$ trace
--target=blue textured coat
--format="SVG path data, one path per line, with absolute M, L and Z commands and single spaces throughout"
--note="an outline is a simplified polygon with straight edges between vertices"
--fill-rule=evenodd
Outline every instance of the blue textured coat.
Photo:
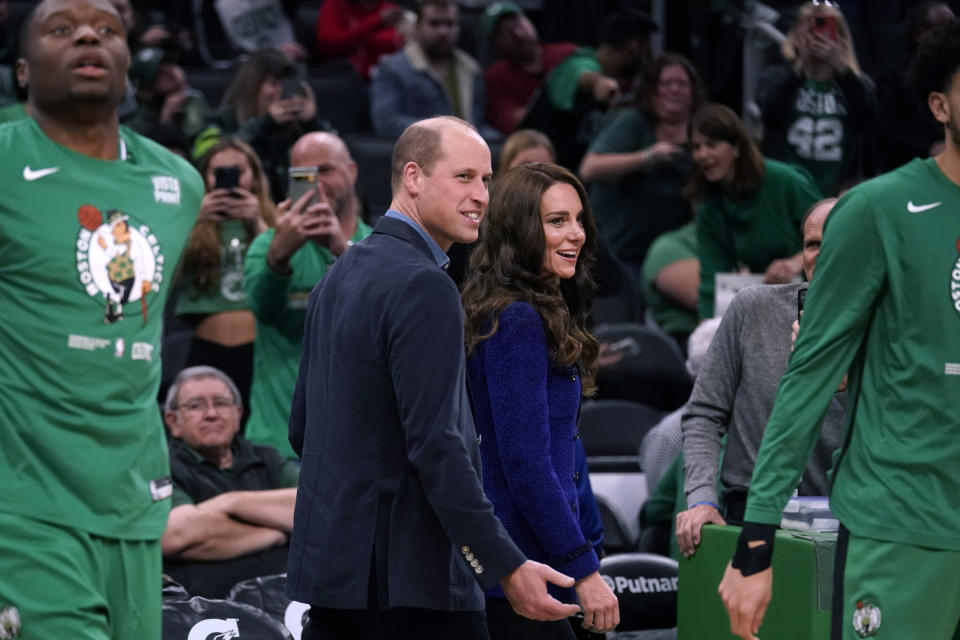
M 581 393 L 580 379 L 576 368 L 559 368 L 550 362 L 545 332 L 540 314 L 527 302 L 514 302 L 501 313 L 497 333 L 477 346 L 468 361 L 468 373 L 477 430 L 481 438 L 484 490 L 513 540 L 528 558 L 547 564 L 578 580 L 598 570 L 599 562 L 595 552 L 582 533 L 578 521 L 578 502 L 575 481 L 575 442 L 578 437 L 576 422 Z M 551 594 L 567 602 L 575 601 L 574 590 L 550 587 Z M 503 590 L 498 586 L 487 591 L 487 597 L 504 598 Z

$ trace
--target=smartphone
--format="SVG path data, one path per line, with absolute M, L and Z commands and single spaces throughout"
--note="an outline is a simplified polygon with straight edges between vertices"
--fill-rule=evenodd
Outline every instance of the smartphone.
M 607 353 L 612 355 L 622 353 L 626 357 L 635 355 L 640 352 L 640 346 L 635 338 L 629 336 L 611 343 L 609 345 L 607 349 Z
M 287 196 L 294 204 L 305 193 L 316 190 L 318 172 L 316 167 L 293 166 L 288 168 L 288 189 Z M 306 207 L 315 199 L 315 195 L 308 200 Z
M 239 180 L 241 169 L 239 166 L 225 166 L 223 167 L 218 167 L 214 169 L 215 179 L 215 188 L 220 189 L 234 189 L 239 187 Z
M 808 288 L 802 288 L 798 290 L 798 298 L 797 302 L 798 312 L 798 323 L 800 320 L 801 314 L 803 310 L 806 296 Z
M 832 15 L 822 15 L 814 17 L 813 28 L 813 33 L 822 34 L 836 42 L 839 41 L 837 26 L 837 17 Z
M 281 95 L 282 99 L 288 99 L 298 95 L 304 95 L 303 84 L 305 77 L 305 73 L 302 66 L 298 66 L 294 74 L 284 77 L 281 81 Z

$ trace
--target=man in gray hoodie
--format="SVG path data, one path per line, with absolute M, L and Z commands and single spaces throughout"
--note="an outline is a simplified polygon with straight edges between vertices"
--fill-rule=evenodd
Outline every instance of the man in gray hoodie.
M 707 354 L 682 420 L 685 485 L 688 509 L 677 514 L 677 542 L 680 550 L 687 558 L 695 552 L 703 524 L 740 524 L 753 469 L 766 425 L 772 410 L 780 378 L 786 370 L 792 348 L 791 325 L 797 318 L 799 292 L 807 287 L 806 282 L 782 285 L 759 285 L 746 288 L 736 295 L 726 312 Z M 821 436 L 808 463 L 798 489 L 799 495 L 827 495 L 829 490 L 827 473 L 831 466 L 833 453 L 841 442 L 847 393 L 844 388 L 838 390 L 827 411 Z M 808 282 L 812 279 L 825 221 L 837 199 L 831 198 L 814 204 L 802 221 L 804 271 Z M 723 489 L 723 517 L 717 488 L 718 471 Z M 723 434 L 727 436 L 725 449 L 720 448 Z

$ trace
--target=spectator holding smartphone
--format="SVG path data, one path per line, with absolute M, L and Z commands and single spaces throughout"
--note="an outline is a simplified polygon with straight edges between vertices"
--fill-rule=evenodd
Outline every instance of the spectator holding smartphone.
M 187 366 L 210 365 L 225 372 L 236 382 L 246 406 L 249 397 L 256 321 L 248 305 L 243 287 L 243 262 L 247 249 L 255 237 L 274 223 L 275 211 L 260 160 L 250 146 L 236 138 L 228 137 L 219 141 L 206 152 L 197 165 L 207 186 L 197 223 L 192 231 L 185 251 L 181 276 L 183 288 L 177 300 L 176 313 L 194 328 L 194 335 L 187 354 Z
M 863 135 L 875 122 L 878 110 L 872 81 L 860 70 L 847 22 L 835 4 L 811 3 L 801 8 L 783 46 L 783 55 L 790 65 L 772 71 L 770 77 L 761 82 L 758 102 L 763 114 L 765 156 L 801 165 L 811 173 L 822 193 L 833 196 L 845 180 L 863 174 Z
M 220 110 L 213 117 L 210 127 L 198 135 L 194 145 L 194 156 L 198 157 L 223 135 L 234 134 L 249 144 L 261 158 L 273 200 L 278 202 L 286 197 L 287 169 L 290 149 L 296 140 L 309 131 L 327 131 L 333 129 L 328 123 L 317 118 L 316 102 L 313 93 L 296 64 L 280 51 L 275 49 L 264 49 L 253 54 L 240 66 L 225 93 Z
M 288 440 L 288 419 L 300 358 L 307 298 L 316 284 L 350 245 L 368 236 L 372 229 L 361 220 L 361 203 L 355 189 L 357 167 L 343 141 L 335 135 L 323 132 L 311 132 L 301 137 L 290 150 L 291 169 L 314 169 L 313 189 L 279 203 L 276 226 L 258 237 L 247 254 L 244 266 L 244 286 L 250 306 L 257 320 L 257 327 L 249 419 L 245 435 L 254 443 L 272 445 L 288 458 L 295 456 Z

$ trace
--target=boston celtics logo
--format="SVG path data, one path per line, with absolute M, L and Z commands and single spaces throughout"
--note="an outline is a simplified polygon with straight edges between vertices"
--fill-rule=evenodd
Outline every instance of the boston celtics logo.
M 960 238 L 957 238 L 956 247 L 958 252 L 958 256 L 953 266 L 951 274 L 951 281 L 950 288 L 953 307 L 960 314 Z
M 875 636 L 876 632 L 881 625 L 882 619 L 881 611 L 879 606 L 875 604 L 861 600 L 857 602 L 853 617 L 853 627 L 859 637 L 864 638 Z
M 148 298 L 154 298 L 163 279 L 164 257 L 157 239 L 147 226 L 134 224 L 129 215 L 119 210 L 108 210 L 105 215 L 93 205 L 85 204 L 78 209 L 79 230 L 76 247 L 77 268 L 81 284 L 90 296 L 104 300 L 104 320 L 108 323 L 120 322 L 124 317 L 124 305 L 140 300 L 140 311 L 145 325 L 148 317 Z

